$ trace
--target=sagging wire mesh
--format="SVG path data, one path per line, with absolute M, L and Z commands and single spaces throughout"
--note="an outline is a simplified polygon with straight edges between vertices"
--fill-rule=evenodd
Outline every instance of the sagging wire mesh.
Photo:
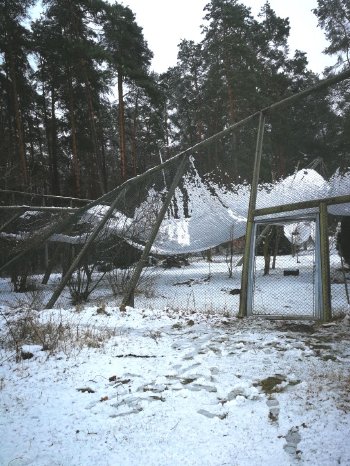
M 68 287 L 74 301 L 85 300 L 92 291 L 97 295 L 107 297 L 111 294 L 115 296 L 123 296 L 136 264 L 140 258 L 142 250 L 149 239 L 151 233 L 168 191 L 167 185 L 172 179 L 177 169 L 176 163 L 168 164 L 166 170 L 153 172 L 148 175 L 129 182 L 118 192 L 114 192 L 103 198 L 103 203 L 97 203 L 81 215 L 74 230 L 68 235 L 53 235 L 52 241 L 78 244 L 82 257 L 68 283 Z
M 331 302 L 334 315 L 341 315 L 350 308 L 350 206 L 347 202 L 342 204 L 336 204 L 328 206 L 329 242 L 330 271 L 331 291 Z M 350 166 L 346 169 L 337 169 L 329 181 L 330 189 L 330 196 L 334 197 L 336 196 L 349 195 L 350 191 Z
M 257 118 L 250 118 L 237 128 L 185 153 L 189 163 L 179 182 L 152 246 L 144 276 L 148 273 L 153 276 L 149 281 L 140 279 L 135 290 L 135 306 L 212 310 L 218 309 L 236 312 L 240 294 L 242 263 L 249 201 L 253 176 L 257 131 Z M 88 298 L 92 290 L 96 294 L 122 296 L 134 273 L 135 266 L 150 238 L 178 168 L 179 157 L 161 168 L 136 178 L 78 211 L 53 212 L 41 225 L 35 226 L 42 214 L 32 215 L 35 220 L 28 230 L 36 232 L 24 239 L 26 228 L 14 222 L 0 233 L 1 242 L 5 235 L 16 235 L 13 246 L 6 248 L 7 257 L 28 250 L 31 242 L 45 244 L 40 269 L 46 281 L 53 271 L 63 277 L 69 275 L 70 268 L 74 269 L 67 283 L 72 302 L 78 302 Z M 261 208 L 319 199 L 350 193 L 349 171 L 344 163 L 344 144 L 339 120 L 337 128 L 332 128 L 323 104 L 333 97 L 337 89 L 320 91 L 294 103 L 287 110 L 267 112 L 256 208 Z M 273 274 L 265 273 L 266 257 L 258 255 L 255 264 L 256 273 L 260 273 L 259 280 L 272 280 L 265 289 L 274 288 L 274 293 L 292 297 L 290 302 L 281 301 L 278 309 L 265 300 L 263 315 L 278 313 L 282 316 L 295 315 L 311 315 L 317 292 L 314 285 L 315 249 L 312 233 L 300 244 L 295 243 L 296 231 L 313 231 L 313 227 L 307 227 L 307 216 L 318 216 L 318 207 L 302 207 L 297 211 L 285 208 L 278 212 L 258 215 L 256 221 L 268 222 L 280 242 L 284 242 L 289 254 L 284 254 L 277 248 L 276 257 L 271 258 L 271 251 L 267 254 L 279 270 L 289 269 L 301 257 L 308 262 L 304 277 L 313 290 L 303 300 L 311 305 L 302 310 L 297 301 L 299 294 L 288 285 L 288 293 L 280 292 L 286 285 L 286 280 L 273 281 Z M 337 215 L 345 217 L 350 215 L 348 204 L 342 204 Z M 326 128 L 328 136 L 326 145 L 322 139 Z M 335 137 L 333 142 L 329 140 L 329 133 Z M 253 302 L 258 303 L 258 297 L 254 295 Z M 75 262 L 77 254 L 82 256 Z
M 237 306 L 239 296 L 240 266 L 235 267 L 242 257 L 251 171 L 247 169 L 253 163 L 256 131 L 256 119 L 233 133 L 217 139 L 205 147 L 186 155 L 188 160 L 185 171 L 181 177 L 151 249 L 150 256 L 135 290 L 135 306 L 185 308 L 210 310 L 214 308 L 230 309 Z M 56 285 L 69 271 L 77 256 L 82 255 L 74 267 L 61 296 L 61 302 L 68 299 L 75 303 L 88 299 L 91 295 L 105 297 L 113 295 L 121 299 L 134 272 L 135 267 L 150 236 L 179 166 L 179 158 L 161 168 L 129 181 L 119 190 L 115 190 L 78 211 L 71 209 L 59 213 L 45 212 L 44 216 L 39 212 L 30 213 L 37 220 L 42 217 L 44 232 L 28 223 L 25 228 L 31 233 L 25 242 L 21 237 L 13 251 L 9 251 L 7 258 L 26 250 L 36 236 L 42 247 L 40 251 L 36 248 L 35 253 L 41 262 L 35 272 L 44 275 L 43 282 Z M 24 229 L 13 221 L 2 235 L 15 233 L 21 236 Z M 241 177 L 244 166 L 247 178 Z
M 327 116 L 327 102 L 334 102 L 341 89 L 341 84 L 332 88 L 316 92 L 306 98 L 296 102 L 286 110 L 272 112 L 267 115 L 266 122 L 259 183 L 256 205 L 257 209 L 269 208 L 273 206 L 282 206 L 279 210 L 270 211 L 264 215 L 257 214 L 256 221 L 280 222 L 281 236 L 286 243 L 285 250 L 272 259 L 283 266 L 272 271 L 271 262 L 266 273 L 266 263 L 273 258 L 268 248 L 269 238 L 266 238 L 265 252 L 256 250 L 254 281 L 255 279 L 252 314 L 271 314 L 284 317 L 291 315 L 300 316 L 315 316 L 315 304 L 319 298 L 320 283 L 323 279 L 322 275 L 315 276 L 320 260 L 320 245 L 316 230 L 316 222 L 305 220 L 306 216 L 319 216 L 320 204 L 311 206 L 304 203 L 319 199 L 328 200 L 334 196 L 350 195 L 350 174 L 346 133 L 341 130 L 342 120 L 330 121 Z M 340 268 L 343 260 L 336 246 L 335 215 L 340 216 L 337 220 L 349 218 L 350 210 L 349 203 L 328 206 L 328 234 L 330 246 L 328 259 L 331 267 L 331 306 L 335 312 L 344 312 L 347 308 L 346 288 L 335 285 L 334 281 L 335 269 Z M 281 298 L 278 306 L 267 300 L 268 295 Z M 295 203 L 300 204 L 298 209 L 292 208 Z M 290 273 L 288 280 L 284 273 Z M 283 224 L 283 217 L 288 219 Z
M 198 310 L 209 313 L 216 310 L 229 313 L 238 311 L 242 252 L 243 253 L 247 211 L 249 200 L 249 182 L 240 178 L 237 164 L 231 160 L 243 161 L 246 165 L 253 162 L 255 141 L 257 121 L 255 120 L 243 129 L 228 137 L 222 138 L 191 154 L 186 170 L 176 189 L 169 208 L 160 228 L 151 250 L 152 257 L 156 259 L 157 266 L 153 267 L 153 283 L 144 294 L 136 293 L 134 303 L 135 307 L 169 308 L 187 311 Z
M 14 269 L 25 266 L 29 271 L 34 272 L 43 268 L 43 257 L 34 253 L 35 247 L 42 245 L 42 240 L 54 225 L 58 224 L 68 217 L 68 213 L 62 212 L 32 211 L 23 209 L 19 210 L 1 211 L 1 222 L 2 226 L 0 236 L 0 265 L 5 264 L 10 258 L 15 256 L 23 251 L 28 251 L 27 259 L 25 264 L 14 264 Z

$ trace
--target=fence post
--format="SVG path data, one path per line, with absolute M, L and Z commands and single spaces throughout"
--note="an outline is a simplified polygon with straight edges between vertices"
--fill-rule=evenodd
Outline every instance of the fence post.
M 9 225 L 15 220 L 21 216 L 25 211 L 25 209 L 20 209 L 20 210 L 8 219 L 4 224 L 0 225 L 0 232 L 1 232 Z
M 120 308 L 123 312 L 126 306 L 134 306 L 134 292 L 141 274 L 143 268 L 148 258 L 152 246 L 159 230 L 161 224 L 163 220 L 179 182 L 184 172 L 188 158 L 183 156 L 163 204 L 159 212 L 155 223 L 153 227 L 149 238 L 145 245 L 140 259 L 136 266 L 133 274 L 127 286 Z
M 256 205 L 257 193 L 259 180 L 263 141 L 265 122 L 265 116 L 264 112 L 260 112 L 259 119 L 259 123 L 257 136 L 255 156 L 253 176 L 250 196 L 247 221 L 244 256 L 243 261 L 241 283 L 241 288 L 239 312 L 239 317 L 246 317 L 248 310 L 248 285 L 251 289 L 251 280 L 249 280 L 251 265 L 252 264 L 251 257 L 253 253 L 253 245 L 254 241 L 252 236 L 255 229 L 253 228 L 254 224 L 254 212 Z
M 45 307 L 46 309 L 50 309 L 54 305 L 71 276 L 74 271 L 78 266 L 91 244 L 97 236 L 103 227 L 111 216 L 118 203 L 123 192 L 122 189 L 116 196 L 114 200 L 111 204 L 108 210 L 103 217 L 98 225 L 94 229 L 84 245 L 77 256 L 76 256 L 68 270 L 64 276 Z
M 330 320 L 332 316 L 331 307 L 331 296 L 330 275 L 329 252 L 328 222 L 327 204 L 321 201 L 320 206 L 319 216 L 320 222 L 320 257 L 321 279 L 321 305 L 322 307 L 321 312 L 321 316 L 322 320 L 326 322 Z

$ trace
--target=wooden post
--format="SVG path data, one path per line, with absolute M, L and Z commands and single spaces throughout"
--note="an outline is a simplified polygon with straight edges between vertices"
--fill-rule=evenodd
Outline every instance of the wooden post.
M 48 269 L 49 261 L 49 252 L 48 241 L 45 241 L 44 244 L 44 265 L 46 271 Z M 46 207 L 46 201 L 44 196 L 42 199 L 42 203 L 43 207 Z
M 45 285 L 47 284 L 52 272 L 54 266 L 58 259 L 61 252 L 63 243 L 59 243 L 55 248 L 48 263 L 47 267 L 43 276 L 42 282 L 41 283 Z
M 281 238 L 281 231 L 279 226 L 275 226 L 275 234 L 276 234 L 275 238 L 274 251 L 272 265 L 272 269 L 275 270 L 276 266 L 276 259 L 278 254 L 280 238 Z
M 330 276 L 329 253 L 328 223 L 328 216 L 327 207 L 326 203 L 322 202 L 320 204 L 320 212 L 319 216 L 320 220 L 320 256 L 321 278 L 321 297 L 322 295 L 321 303 L 322 307 L 321 312 L 321 318 L 326 322 L 330 320 L 332 316 L 331 309 L 331 295 Z
M 21 216 L 25 210 L 26 209 L 19 209 L 17 213 L 10 217 L 10 219 L 5 222 L 5 223 L 0 226 L 0 232 L 2 231 L 10 224 L 15 220 Z
M 134 306 L 134 292 L 144 266 L 147 262 L 150 251 L 165 215 L 170 204 L 172 198 L 186 167 L 187 157 L 183 156 L 163 204 L 158 214 L 157 218 L 139 261 L 136 266 L 133 275 L 128 284 L 120 309 L 124 311 L 126 306 Z
M 265 117 L 264 112 L 260 112 L 259 118 L 259 122 L 256 146 L 254 167 L 248 212 L 247 221 L 245 244 L 241 282 L 241 290 L 239 312 L 239 317 L 243 317 L 247 316 L 248 310 L 248 286 L 251 287 L 249 277 L 251 262 L 250 258 L 253 253 L 252 247 L 253 241 L 252 235 L 254 230 L 253 226 L 254 224 L 254 212 L 256 205 L 257 194 L 260 171 L 260 166 L 262 153 L 263 139 L 265 123 Z
M 74 271 L 78 266 L 80 262 L 90 246 L 110 217 L 116 207 L 118 202 L 122 196 L 124 190 L 121 190 L 116 196 L 114 200 L 98 225 L 94 229 L 79 253 L 73 261 L 71 265 L 58 286 L 51 297 L 45 308 L 48 309 L 52 308 L 71 276 Z

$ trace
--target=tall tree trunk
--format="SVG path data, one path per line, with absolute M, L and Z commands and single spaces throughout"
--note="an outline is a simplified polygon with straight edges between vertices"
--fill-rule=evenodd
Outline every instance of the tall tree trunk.
M 126 168 L 126 152 L 125 129 L 125 113 L 124 109 L 123 86 L 123 77 L 121 71 L 119 71 L 118 76 L 118 88 L 119 110 L 119 142 L 120 164 L 120 168 L 121 182 L 125 181 L 127 177 Z
M 4 156 L 4 163 L 6 167 L 6 171 L 4 176 L 2 180 L 4 184 L 2 188 L 7 189 L 12 183 L 12 178 L 11 174 L 13 170 L 13 167 L 16 154 L 16 147 L 15 125 L 14 121 L 13 116 L 10 111 L 7 111 L 8 138 L 8 153 L 5 159 Z M 8 110 L 11 106 L 11 97 L 12 96 L 8 95 L 7 108 Z M 5 126 L 5 130 L 4 134 L 6 134 L 6 124 Z M 7 78 L 8 80 L 8 73 Z M 5 114 L 5 112 L 2 113 Z
M 166 158 L 168 159 L 170 155 L 169 146 L 169 135 L 168 116 L 168 110 L 167 101 L 165 98 L 164 113 L 164 125 L 165 133 L 164 131 L 165 137 L 166 151 L 165 149 Z
M 196 142 L 198 142 L 202 141 L 204 134 L 204 129 L 203 120 L 201 112 L 197 111 L 196 114 L 196 121 L 195 125 L 196 129 L 196 138 L 197 136 Z M 197 95 L 201 95 L 201 92 L 198 80 L 198 72 L 197 68 L 195 68 L 194 79 L 194 87 Z M 202 98 L 200 98 L 198 102 L 198 109 L 203 107 L 203 105 Z M 199 115 L 199 119 L 198 121 L 198 117 Z
M 103 128 L 100 128 L 100 134 L 101 148 L 102 168 L 102 174 L 104 182 L 104 185 L 106 189 L 106 192 L 108 192 L 108 182 L 106 166 L 106 159 L 105 142 Z
M 133 172 L 133 176 L 137 176 L 137 166 L 136 135 L 137 131 L 138 111 L 138 102 L 139 92 L 137 92 L 135 103 L 134 115 L 132 127 L 131 149 L 132 167 Z
M 234 94 L 232 86 L 230 81 L 228 67 L 226 63 L 224 67 L 225 70 L 225 74 L 227 90 L 228 102 L 227 100 L 228 110 L 229 124 L 233 124 L 235 120 L 235 109 Z M 237 151 L 234 150 L 232 155 L 232 159 L 234 176 L 234 180 L 237 181 L 239 176 L 238 169 L 238 156 Z
M 37 142 L 38 140 L 40 159 L 44 161 L 44 157 L 43 142 L 41 133 L 40 129 L 41 119 L 40 111 L 38 114 L 38 111 L 35 111 L 35 123 L 37 130 Z
M 229 120 L 229 124 L 233 124 L 234 122 L 234 95 L 232 87 L 228 81 L 227 83 L 228 105 Z M 232 138 L 233 145 L 232 155 L 232 159 L 233 171 L 234 181 L 238 181 L 239 172 L 237 171 L 239 170 L 238 165 L 238 151 L 237 151 L 235 146 L 236 138 L 235 133 Z
M 60 185 L 58 165 L 57 148 L 57 128 L 55 106 L 55 102 L 56 102 L 54 85 L 55 84 L 51 83 L 51 113 L 50 136 L 51 148 L 52 166 L 52 170 L 51 187 L 53 195 L 60 195 Z
M 42 72 L 42 95 L 43 111 L 45 131 L 46 138 L 47 144 L 47 148 L 49 159 L 49 175 L 50 193 L 54 195 L 60 195 L 59 179 L 57 155 L 57 139 L 56 128 L 55 105 L 55 95 L 54 86 L 51 82 L 51 88 L 50 92 L 51 96 L 51 119 L 49 123 L 49 113 L 47 105 L 46 93 L 45 84 L 44 74 Z M 41 67 L 43 71 L 44 66 L 41 60 Z
M 48 120 L 48 113 L 46 99 L 45 81 L 43 69 L 44 69 L 43 65 L 43 61 L 41 57 L 40 58 L 40 64 L 42 72 L 41 74 L 42 90 L 42 99 L 43 113 L 45 132 L 47 149 L 49 161 L 49 169 L 50 189 L 52 186 L 53 173 L 52 164 L 52 155 L 51 150 L 52 146 L 50 138 L 50 134 Z
M 12 87 L 14 110 L 15 114 L 16 132 L 17 139 L 19 160 L 20 174 L 21 184 L 24 189 L 28 184 L 28 174 L 27 165 L 24 142 L 23 128 L 21 110 L 20 112 L 19 98 L 17 88 L 17 82 L 15 69 L 12 52 L 10 52 L 8 57 L 9 65 L 9 70 Z
M 101 194 L 104 194 L 106 191 L 106 187 L 104 181 L 103 174 L 103 170 L 100 151 L 100 147 L 98 141 L 95 120 L 95 115 L 90 82 L 87 75 L 86 67 L 84 62 L 82 62 L 82 66 L 84 70 L 84 75 L 85 87 L 88 104 L 88 109 L 90 126 L 93 145 L 94 160 L 97 173 L 97 177 L 99 182 Z M 97 178 L 96 177 L 96 173 L 93 173 L 93 179 Z
M 33 133 L 33 123 L 30 117 L 28 117 L 27 122 L 28 123 L 27 134 L 28 134 L 27 139 L 28 141 L 28 135 L 29 137 L 29 151 L 30 155 L 29 162 L 29 166 L 34 167 L 35 165 L 35 155 L 34 144 L 33 142 L 35 137 Z
M 69 103 L 70 107 L 69 111 L 70 115 L 72 146 L 73 172 L 75 192 L 74 193 L 76 197 L 80 197 L 81 193 L 80 170 L 78 155 L 77 150 L 76 126 L 75 115 L 75 110 L 72 80 L 70 70 L 69 71 L 68 79 L 69 97 Z

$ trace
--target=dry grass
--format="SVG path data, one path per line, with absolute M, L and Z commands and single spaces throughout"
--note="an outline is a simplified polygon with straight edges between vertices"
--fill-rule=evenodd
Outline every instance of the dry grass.
M 68 320 L 61 315 L 46 315 L 35 310 L 27 309 L 22 311 L 17 309 L 16 311 L 12 310 L 6 313 L 0 310 L 0 315 L 4 323 L 0 336 L 0 346 L 7 350 L 14 351 L 16 360 L 20 361 L 23 357 L 22 345 L 40 345 L 47 355 L 62 352 L 68 356 L 81 350 L 85 347 L 92 348 L 99 348 L 103 346 L 104 342 L 117 334 L 116 329 L 105 326 L 100 326 L 78 322 L 75 316 Z

